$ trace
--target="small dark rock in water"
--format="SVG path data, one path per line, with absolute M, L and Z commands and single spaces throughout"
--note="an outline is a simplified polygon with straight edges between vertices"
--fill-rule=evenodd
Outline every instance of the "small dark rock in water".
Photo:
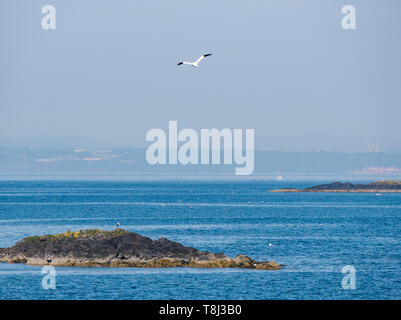
M 271 192 L 401 192 L 401 181 L 378 181 L 364 184 L 359 183 L 355 184 L 348 182 L 336 182 L 314 186 L 303 189 L 290 188 L 286 188 L 274 190 Z
M 235 258 L 229 258 L 223 253 L 213 253 L 184 246 L 180 243 L 163 238 L 156 240 L 131 232 L 121 229 L 110 231 L 95 230 L 83 230 L 76 232 L 69 231 L 62 234 L 27 237 L 10 248 L 0 248 L 0 262 L 19 263 L 26 263 L 32 265 L 76 266 L 83 267 L 99 266 L 108 267 L 137 267 L 154 268 L 177 267 L 215 268 L 244 268 L 266 270 L 278 270 L 282 268 L 273 261 L 266 261 L 258 262 L 245 255 L 239 255 Z

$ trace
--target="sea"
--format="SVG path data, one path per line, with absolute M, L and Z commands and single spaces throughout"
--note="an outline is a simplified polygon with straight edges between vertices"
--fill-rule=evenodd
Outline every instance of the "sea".
M 60 233 L 70 230 L 91 229 L 113 230 L 118 221 L 121 228 L 156 239 L 163 237 L 203 250 L 222 252 L 234 258 L 237 254 L 245 254 L 256 260 L 273 260 L 285 266 L 280 271 L 225 269 L 166 268 L 162 269 L 130 268 L 91 268 L 55 267 L 54 289 L 43 286 L 45 274 L 40 266 L 0 263 L 0 299 L 140 299 L 263 299 L 401 299 L 401 193 L 273 193 L 269 190 L 285 187 L 302 188 L 330 181 L 122 181 L 0 181 L 0 247 L 9 247 L 26 236 Z

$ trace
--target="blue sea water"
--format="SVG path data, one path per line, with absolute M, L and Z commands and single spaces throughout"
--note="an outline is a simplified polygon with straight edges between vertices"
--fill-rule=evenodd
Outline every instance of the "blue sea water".
M 89 228 L 112 229 L 119 220 L 121 227 L 154 238 L 165 237 L 199 249 L 225 253 L 230 256 L 245 254 L 257 260 L 273 260 L 286 266 L 281 271 L 266 271 L 235 269 L 202 269 L 180 268 L 158 269 L 122 268 L 76 268 L 56 267 L 56 290 L 43 290 L 41 268 L 22 264 L 0 263 L 0 299 L 401 299 L 401 194 L 319 193 L 269 193 L 270 189 L 284 187 L 303 187 L 315 185 L 317 181 L 279 182 L 266 181 L 248 182 L 156 182 L 0 181 L 0 247 L 8 247 L 26 236 L 48 234 Z M 347 265 L 355 266 L 356 273 L 356 287 L 353 291 L 342 288 L 342 268 Z

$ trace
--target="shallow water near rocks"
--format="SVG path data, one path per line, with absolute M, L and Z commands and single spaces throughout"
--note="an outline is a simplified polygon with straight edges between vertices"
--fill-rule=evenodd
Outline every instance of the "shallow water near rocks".
M 257 260 L 273 260 L 286 266 L 281 271 L 268 271 L 233 269 L 201 269 L 181 268 L 159 269 L 117 268 L 56 268 L 56 290 L 43 290 L 41 267 L 14 264 L 0 263 L 0 299 L 401 299 L 401 194 L 323 193 L 268 193 L 270 189 L 285 187 L 300 188 L 315 185 L 317 181 L 249 182 L 90 182 L 22 181 L 14 182 L 0 181 L 0 247 L 8 247 L 26 236 L 59 233 L 71 230 L 94 228 L 109 230 L 119 221 L 122 228 L 156 239 L 162 237 L 204 250 L 223 252 L 230 256 L 245 254 Z M 342 289 L 342 267 L 350 264 L 356 268 L 356 290 Z

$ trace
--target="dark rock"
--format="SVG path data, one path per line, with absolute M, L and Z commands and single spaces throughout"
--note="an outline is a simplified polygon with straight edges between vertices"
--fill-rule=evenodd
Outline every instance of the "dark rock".
M 336 182 L 314 186 L 303 189 L 287 188 L 275 190 L 271 190 L 274 192 L 401 192 L 401 181 L 378 181 L 365 184 L 359 183 L 355 184 L 348 182 Z
M 26 263 L 36 265 L 85 266 L 136 267 L 190 267 L 215 268 L 220 267 L 227 268 L 231 267 L 280 270 L 280 266 L 273 262 L 257 262 L 246 256 L 240 254 L 234 259 L 229 258 L 223 253 L 212 253 L 208 251 L 203 252 L 192 247 L 186 247 L 180 243 L 161 238 L 155 241 L 147 237 L 121 229 L 110 231 L 97 230 L 69 231 L 63 234 L 28 237 L 8 248 L 0 248 L 0 261 L 14 263 Z

